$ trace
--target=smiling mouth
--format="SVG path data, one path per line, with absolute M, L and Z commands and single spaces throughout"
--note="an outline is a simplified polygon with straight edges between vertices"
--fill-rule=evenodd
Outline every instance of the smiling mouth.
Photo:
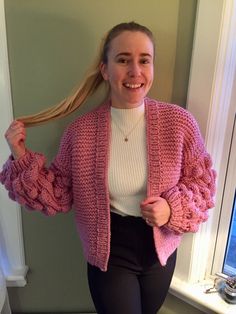
M 142 87 L 145 85 L 142 83 L 138 84 L 134 84 L 124 83 L 123 86 L 130 89 L 137 89 Z

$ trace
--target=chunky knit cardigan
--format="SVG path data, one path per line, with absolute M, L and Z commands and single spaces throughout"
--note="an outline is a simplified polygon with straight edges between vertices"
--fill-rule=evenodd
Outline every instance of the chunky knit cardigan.
M 41 154 L 29 151 L 17 161 L 10 157 L 3 167 L 0 177 L 1 182 L 9 192 L 10 198 L 31 209 L 37 210 L 49 215 L 54 215 L 59 212 L 68 212 L 74 205 L 77 228 L 82 242 L 84 254 L 88 262 L 106 272 L 110 251 L 110 210 L 108 184 L 108 170 L 110 139 L 110 103 L 107 102 L 96 109 L 76 119 L 66 130 L 63 136 L 58 154 L 48 169 L 45 165 L 45 157 Z M 183 232 L 197 232 L 200 223 L 207 220 L 209 208 L 213 207 L 213 198 L 215 191 L 215 172 L 211 169 L 212 165 L 211 159 L 205 148 L 197 125 L 191 114 L 178 106 L 159 102 L 146 98 L 145 103 L 148 173 L 147 196 L 160 196 L 166 199 L 171 209 L 171 215 L 167 224 L 161 227 L 153 227 L 154 240 L 157 254 L 162 265 L 166 264 L 168 258 L 179 245 Z

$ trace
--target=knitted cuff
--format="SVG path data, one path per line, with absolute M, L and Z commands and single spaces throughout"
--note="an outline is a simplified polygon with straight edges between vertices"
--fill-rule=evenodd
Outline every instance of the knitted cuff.
M 6 164 L 7 168 L 13 173 L 16 174 L 20 173 L 25 170 L 32 165 L 32 163 L 35 159 L 36 156 L 41 158 L 45 159 L 43 155 L 38 153 L 33 152 L 29 150 L 27 150 L 25 154 L 21 157 L 19 159 L 15 160 L 12 155 L 9 158 Z
M 169 229 L 177 233 L 177 234 L 181 234 L 187 232 L 197 232 L 199 228 L 200 219 L 199 214 L 195 213 L 195 206 L 194 202 L 190 197 L 182 195 L 181 190 L 177 186 L 169 191 L 163 194 L 163 196 L 167 201 L 171 209 L 171 214 L 170 218 L 168 222 L 165 226 Z

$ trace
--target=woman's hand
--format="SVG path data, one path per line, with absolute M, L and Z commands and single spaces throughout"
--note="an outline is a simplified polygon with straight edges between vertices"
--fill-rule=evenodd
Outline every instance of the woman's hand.
M 10 149 L 15 160 L 21 157 L 25 154 L 26 150 L 25 143 L 26 135 L 26 131 L 23 123 L 19 121 L 15 120 L 11 123 L 5 134 L 5 137 L 8 143 Z
M 168 222 L 170 217 L 171 211 L 170 207 L 168 203 L 164 198 L 158 197 L 149 197 L 142 202 L 141 202 L 140 206 L 142 214 L 143 217 L 148 225 L 153 226 L 160 227 L 167 223 Z

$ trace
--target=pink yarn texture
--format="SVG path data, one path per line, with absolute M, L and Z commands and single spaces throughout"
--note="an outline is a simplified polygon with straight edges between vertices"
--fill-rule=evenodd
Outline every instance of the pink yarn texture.
M 4 165 L 0 176 L 0 180 L 9 192 L 9 197 L 27 208 L 40 211 L 51 216 L 59 212 L 67 212 L 73 207 L 75 211 L 76 224 L 82 243 L 84 254 L 88 262 L 106 272 L 110 250 L 110 207 L 108 185 L 108 170 L 111 120 L 110 111 L 110 102 L 106 102 L 96 109 L 78 118 L 68 127 L 64 133 L 58 153 L 48 169 L 45 165 L 46 161 L 43 155 L 35 152 L 29 151 L 21 158 L 15 161 L 11 156 Z M 148 176 L 147 189 L 147 196 L 161 196 L 167 200 L 171 208 L 171 216 L 169 222 L 160 228 L 154 226 L 153 231 L 156 249 L 160 262 L 164 266 L 168 258 L 180 244 L 182 234 L 188 232 L 196 232 L 202 222 L 206 221 L 208 217 L 208 209 L 214 206 L 213 198 L 215 193 L 215 172 L 212 168 L 212 161 L 205 148 L 197 123 L 189 112 L 178 106 L 145 98 L 145 110 L 147 141 Z

